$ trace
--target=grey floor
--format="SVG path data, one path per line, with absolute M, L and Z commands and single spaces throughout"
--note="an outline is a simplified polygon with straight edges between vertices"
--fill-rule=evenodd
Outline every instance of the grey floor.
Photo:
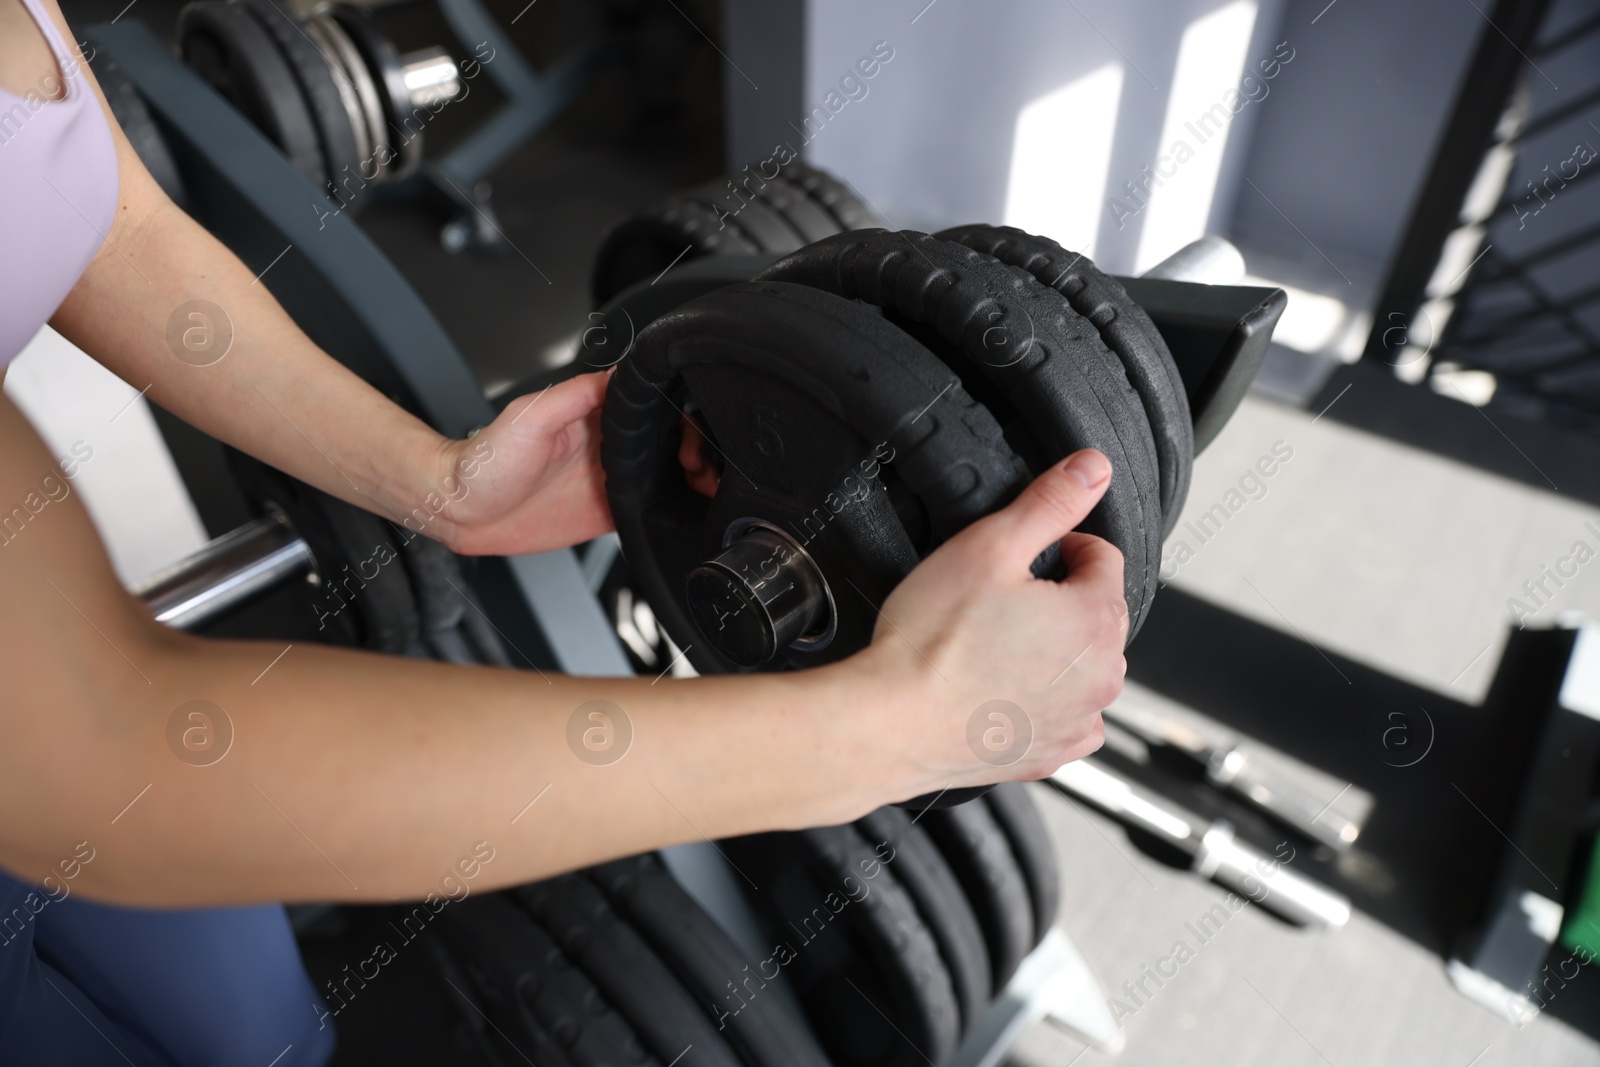
M 1288 926 L 1251 905 L 1234 915 L 1207 944 L 1200 944 L 1187 927 L 1225 897 L 1224 890 L 1152 859 L 1131 845 L 1118 825 L 1043 786 L 1038 796 L 1063 859 L 1065 894 L 1060 925 L 1090 961 L 1110 996 L 1121 998 L 1135 1013 L 1123 1019 L 1127 1045 L 1118 1057 L 1102 1055 L 1046 1023 L 1027 1033 L 1011 1053 L 1013 1067 L 1063 1067 L 1115 1062 L 1126 1067 L 1171 1067 L 1178 1064 L 1223 1067 L 1515 1067 L 1600 1064 L 1600 1045 L 1548 1012 L 1517 1028 L 1463 998 L 1449 984 L 1438 956 L 1359 911 L 1341 931 L 1308 932 Z M 1195 955 L 1140 1004 L 1121 988 L 1141 978 L 1141 967 L 1170 954 L 1176 941 L 1186 940 Z

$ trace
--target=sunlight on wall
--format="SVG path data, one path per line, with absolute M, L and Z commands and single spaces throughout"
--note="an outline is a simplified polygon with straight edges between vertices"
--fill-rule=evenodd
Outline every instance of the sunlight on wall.
M 1026 104 L 1017 115 L 1004 214 L 1004 223 L 1053 238 L 1070 249 L 1092 258 L 1106 186 L 1124 74 L 1121 64 L 1110 63 Z
M 1239 109 L 1240 88 L 1257 13 L 1257 0 L 1236 0 L 1194 21 L 1183 33 L 1155 163 L 1151 168 L 1160 184 L 1152 189 L 1144 216 L 1135 271 L 1144 271 L 1183 246 L 1205 234 L 1231 124 Z M 1146 180 L 1143 173 L 1134 180 Z

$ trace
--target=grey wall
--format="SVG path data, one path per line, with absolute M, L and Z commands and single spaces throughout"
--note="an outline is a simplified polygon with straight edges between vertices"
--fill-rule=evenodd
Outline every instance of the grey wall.
M 1123 63 L 1125 71 L 1109 168 L 1108 195 L 1158 157 L 1174 67 L 1184 29 L 1226 0 L 935 0 L 886 0 L 868 5 L 850 0 L 731 0 L 725 6 L 728 55 L 760 88 L 726 69 L 731 164 L 765 158 L 779 140 L 801 147 L 806 157 L 845 176 L 896 225 L 925 228 L 1003 217 L 1017 114 L 1026 104 L 1107 63 Z M 1210 228 L 1292 256 L 1316 258 L 1308 239 L 1349 274 L 1379 275 L 1405 220 L 1463 66 L 1485 22 L 1472 5 L 1456 0 L 1261 0 L 1248 53 L 1253 63 L 1287 40 L 1295 57 L 1270 84 L 1268 96 L 1244 108 L 1233 121 L 1213 203 Z M 859 100 L 850 101 L 807 144 L 794 126 L 877 40 L 887 41 L 895 53 Z M 1112 270 L 1131 270 L 1146 212 L 1116 227 L 1101 203 L 1097 259 Z M 1214 99 L 1185 101 L 1184 112 L 1199 115 Z
M 725 73 L 730 133 L 730 164 L 765 158 L 779 139 L 803 149 L 805 157 L 846 177 L 896 225 L 928 229 L 969 221 L 1002 221 L 1017 115 L 1025 105 L 1111 62 L 1125 66 L 1108 172 L 1111 187 L 1136 176 L 1164 150 L 1159 141 L 1181 37 L 1186 26 L 1228 0 L 983 0 L 890 0 L 869 5 L 843 0 L 732 0 L 724 6 L 730 64 Z M 866 97 L 848 102 L 819 132 L 796 126 L 878 40 L 886 42 L 895 55 L 867 85 Z M 1130 269 L 1143 219 L 1137 217 L 1118 231 L 1101 202 L 1093 210 L 1106 224 L 1099 227 L 1099 260 L 1116 269 Z M 1232 200 L 1227 174 L 1238 171 L 1260 104 L 1245 108 L 1232 127 L 1217 207 L 1225 219 Z M 1283 0 L 1260 0 L 1248 56 L 1270 55 Z M 796 51 L 804 55 L 797 88 L 792 60 Z M 1196 114 L 1214 100 L 1195 101 Z M 742 68 L 759 89 L 732 68 Z
M 1280 78 L 1272 104 L 1261 111 L 1244 172 L 1282 213 L 1246 185 L 1239 197 L 1230 229 L 1245 240 L 1303 253 L 1308 238 L 1346 273 L 1379 277 L 1402 232 L 1470 54 L 1487 23 L 1473 6 L 1460 0 L 1341 0 L 1311 25 L 1328 0 L 1287 0 L 1282 33 L 1299 48 L 1292 77 Z

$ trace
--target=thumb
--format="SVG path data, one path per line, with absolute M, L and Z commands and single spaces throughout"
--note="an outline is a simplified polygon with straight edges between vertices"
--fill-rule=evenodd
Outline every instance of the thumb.
M 609 373 L 600 371 L 576 376 L 548 387 L 540 392 L 528 394 L 513 401 L 505 407 L 493 425 L 509 427 L 515 424 L 519 433 L 527 434 L 539 426 L 554 431 L 586 417 L 604 404 Z
M 1025 571 L 1042 550 L 1062 539 L 1081 523 L 1103 496 L 1110 483 L 1112 470 L 1109 460 L 1098 450 L 1086 449 L 1077 452 L 1040 474 L 1011 504 L 974 525 L 973 531 L 997 550 L 1002 565 Z

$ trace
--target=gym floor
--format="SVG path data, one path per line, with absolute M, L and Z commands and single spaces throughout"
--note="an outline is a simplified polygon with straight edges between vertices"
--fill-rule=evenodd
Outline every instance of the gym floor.
M 1130 702 L 1171 700 L 1351 781 L 1377 799 L 1360 851 L 1337 872 L 1328 858 L 1306 855 L 1306 865 L 1362 887 L 1352 921 L 1338 932 L 1304 932 L 1247 907 L 1127 1019 L 1123 1065 L 1550 1065 L 1600 1065 L 1600 980 L 1585 967 L 1539 1015 L 1517 1028 L 1458 995 L 1445 976 L 1443 916 L 1453 904 L 1442 857 L 1461 831 L 1493 839 L 1495 827 L 1478 825 L 1458 782 L 1494 742 L 1489 690 L 1511 629 L 1504 602 L 1600 518 L 1600 443 L 1532 425 L 1494 425 L 1470 407 L 1346 367 L 1303 408 L 1254 394 L 1198 463 L 1184 522 L 1213 505 L 1277 441 L 1294 449 L 1263 496 L 1243 509 L 1171 577 L 1130 657 Z M 620 72 L 606 77 L 494 175 L 494 199 L 509 248 L 452 257 L 437 242 L 441 218 L 407 203 L 374 203 L 360 222 L 414 284 L 492 393 L 557 361 L 586 323 L 588 266 L 604 225 L 664 192 L 723 171 L 719 70 L 714 53 L 698 51 L 676 108 L 642 121 Z M 1063 859 L 1063 927 L 1115 998 L 1225 894 L 1132 839 L 1118 824 L 1041 785 L 1036 790 Z M 398 959 L 340 1015 L 341 1065 L 463 1062 L 448 1033 L 451 1022 L 422 946 Z M 165 457 L 129 446 L 116 500 L 84 487 L 100 525 L 149 542 L 111 546 L 133 575 L 188 550 L 199 529 L 192 509 L 166 525 L 150 525 L 148 492 L 128 472 L 160 482 Z M 1393 698 L 1418 700 L 1433 711 L 1441 742 L 1434 757 L 1404 770 L 1386 766 L 1365 741 L 1371 712 Z M 305 952 L 318 983 L 363 956 L 383 913 L 375 908 L 344 928 L 309 932 Z M 1059 1067 L 1112 1060 L 1042 1023 L 1012 1053 L 1018 1067 Z M 1600 617 L 1600 579 L 1583 570 L 1531 624 L 1548 625 L 1563 611 Z M 18 380 L 40 392 L 71 357 L 40 351 Z M 124 0 L 67 3 L 75 27 L 114 17 Z M 144 0 L 130 14 L 169 34 L 177 6 L 165 0 Z M 1270 850 L 1265 827 L 1240 826 Z

